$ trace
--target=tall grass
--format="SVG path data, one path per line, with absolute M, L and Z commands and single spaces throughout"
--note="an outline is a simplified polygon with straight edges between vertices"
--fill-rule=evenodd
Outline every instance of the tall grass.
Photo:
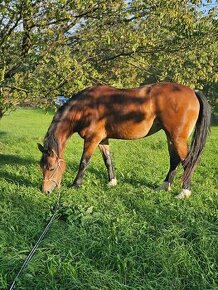
M 69 141 L 65 154 L 68 166 L 63 179 L 61 191 L 61 210 L 58 219 L 54 222 L 51 230 L 39 248 L 17 283 L 17 289 L 55 289 L 59 290 L 80 289 L 136 289 L 169 290 L 174 289 L 207 290 L 218 289 L 217 272 L 218 249 L 217 222 L 218 213 L 217 200 L 218 128 L 213 127 L 200 164 L 194 175 L 192 184 L 193 194 L 189 200 L 177 200 L 173 197 L 180 189 L 181 168 L 171 194 L 164 191 L 157 192 L 153 190 L 163 181 L 168 169 L 168 156 L 165 136 L 161 132 L 143 140 L 133 141 L 110 140 L 118 181 L 117 188 L 107 188 L 107 174 L 99 151 L 94 154 L 84 179 L 84 185 L 76 190 L 70 187 L 77 170 L 82 150 L 82 140 L 76 135 Z M 45 114 L 41 110 L 19 109 L 1 120 L 0 127 L 0 272 L 0 289 L 7 289 L 27 254 L 45 225 L 57 196 L 55 192 L 47 197 L 40 192 L 41 174 L 38 164 L 40 156 L 36 143 L 42 141 L 52 117 L 51 113 Z

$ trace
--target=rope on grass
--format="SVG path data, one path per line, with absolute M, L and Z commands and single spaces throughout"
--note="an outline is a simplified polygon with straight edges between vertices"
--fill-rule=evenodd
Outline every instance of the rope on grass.
M 17 274 L 10 286 L 9 290 L 10 290 L 14 289 L 16 282 L 23 271 L 30 261 L 31 260 L 40 244 L 49 230 L 53 221 L 57 215 L 59 207 L 60 207 L 60 191 L 58 191 L 58 196 L 57 201 L 54 207 L 53 208 L 53 213 L 48 222 L 46 226 L 41 234 L 33 247 L 24 261 Z

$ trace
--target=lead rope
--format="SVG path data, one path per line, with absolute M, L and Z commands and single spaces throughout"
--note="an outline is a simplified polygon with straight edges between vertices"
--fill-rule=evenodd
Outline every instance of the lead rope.
M 10 290 L 14 289 L 16 282 L 19 277 L 34 255 L 41 242 L 49 230 L 53 221 L 57 215 L 59 207 L 60 207 L 60 200 L 61 194 L 60 196 L 60 191 L 58 191 L 58 196 L 57 201 L 53 208 L 53 213 L 48 222 L 46 226 L 41 234 L 33 247 L 24 261 L 18 272 L 11 285 L 10 286 L 9 290 Z

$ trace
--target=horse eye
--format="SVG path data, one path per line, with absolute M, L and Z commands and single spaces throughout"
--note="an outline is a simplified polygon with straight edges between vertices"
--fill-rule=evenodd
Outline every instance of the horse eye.
M 44 169 L 48 171 L 52 171 L 56 168 L 50 167 L 50 165 L 47 165 L 43 167 L 45 168 Z

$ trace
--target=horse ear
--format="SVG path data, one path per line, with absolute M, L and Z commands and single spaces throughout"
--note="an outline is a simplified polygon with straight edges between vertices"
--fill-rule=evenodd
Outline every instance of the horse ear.
M 38 148 L 43 154 L 44 150 L 44 147 L 39 143 L 37 143 Z

